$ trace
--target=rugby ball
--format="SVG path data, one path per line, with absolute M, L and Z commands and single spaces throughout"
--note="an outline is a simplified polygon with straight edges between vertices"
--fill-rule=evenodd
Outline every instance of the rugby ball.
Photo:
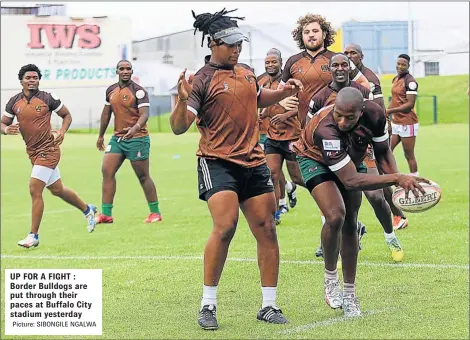
M 425 191 L 424 196 L 420 191 L 418 198 L 410 191 L 407 199 L 405 196 L 405 192 L 404 188 L 400 187 L 396 187 L 394 191 L 393 190 L 392 200 L 395 206 L 403 211 L 413 213 L 417 213 L 425 211 L 430 209 L 439 203 L 441 196 L 441 190 L 438 184 L 432 181 L 431 184 L 423 183 L 419 183 Z

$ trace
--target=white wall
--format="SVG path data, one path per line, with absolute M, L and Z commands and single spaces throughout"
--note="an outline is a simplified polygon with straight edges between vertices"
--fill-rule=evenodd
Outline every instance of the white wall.
M 21 16 L 1 16 L 1 97 L 2 111 L 7 101 L 22 90 L 18 78 L 18 71 L 22 66 L 32 63 L 37 65 L 41 70 L 43 77 L 40 83 L 40 89 L 56 93 L 70 110 L 73 117 L 72 127 L 87 127 L 91 121 L 95 128 L 104 104 L 106 88 L 118 80 L 115 71 L 116 63 L 124 57 L 124 49 L 128 50 L 125 58 L 132 59 L 131 21 L 123 18 L 93 18 L 73 19 L 66 17 L 40 17 L 19 15 Z M 53 124 L 57 118 L 52 119 Z

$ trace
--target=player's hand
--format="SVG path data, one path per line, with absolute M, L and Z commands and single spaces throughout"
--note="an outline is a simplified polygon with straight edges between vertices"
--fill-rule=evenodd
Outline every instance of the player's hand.
M 177 85 L 178 95 L 179 99 L 185 101 L 187 100 L 191 92 L 192 92 L 194 75 L 192 73 L 189 77 L 189 80 L 186 80 L 185 74 L 187 69 L 186 69 L 180 74 Z
M 99 136 L 96 143 L 96 146 L 99 151 L 103 151 L 105 150 L 104 141 L 104 136 Z
M 5 128 L 5 134 L 8 135 L 15 135 L 19 134 L 19 123 L 15 123 L 10 125 Z
M 123 129 L 121 132 L 122 133 L 126 132 L 126 134 L 121 138 L 124 140 L 128 140 L 134 137 L 135 134 L 139 131 L 140 131 L 141 127 L 137 124 L 132 127 L 128 127 Z
M 284 123 L 289 118 L 287 114 L 283 113 L 285 114 L 278 114 L 271 118 L 270 123 L 274 125 L 275 124 Z
M 57 130 L 55 134 L 54 143 L 56 145 L 61 145 L 63 142 L 65 133 L 61 130 Z
M 423 189 L 419 183 L 422 182 L 430 184 L 432 183 L 428 180 L 420 177 L 401 174 L 399 174 L 397 182 L 397 186 L 403 187 L 405 190 L 405 198 L 407 198 L 408 200 L 409 195 L 409 191 L 412 191 L 415 197 L 418 197 L 420 191 L 423 195 L 425 194 L 425 190 Z
M 258 116 L 260 120 L 264 119 L 268 117 L 268 112 L 267 108 L 262 108 L 264 109 L 260 112 Z
M 287 97 L 279 102 L 279 103 L 285 110 L 290 111 L 297 111 L 298 109 L 299 102 L 298 98 L 294 96 L 289 96 L 291 97 Z
M 284 85 L 282 90 L 289 94 L 287 95 L 290 96 L 295 94 L 298 92 L 303 91 L 303 87 L 304 89 L 302 82 L 297 79 L 290 78 Z

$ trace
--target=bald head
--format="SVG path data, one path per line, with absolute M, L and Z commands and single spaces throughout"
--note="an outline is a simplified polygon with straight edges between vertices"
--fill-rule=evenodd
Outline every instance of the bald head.
M 266 56 L 276 56 L 280 61 L 281 59 L 281 53 L 278 49 L 274 48 L 272 48 L 267 52 Z
M 363 96 L 361 92 L 357 89 L 352 87 L 345 87 L 339 91 L 337 96 L 335 105 L 342 110 L 353 111 L 361 111 L 363 104 Z
M 363 95 L 358 89 L 350 87 L 345 87 L 339 91 L 336 99 L 334 112 L 333 116 L 338 126 L 341 131 L 352 131 L 360 118 L 362 114 L 363 104 Z

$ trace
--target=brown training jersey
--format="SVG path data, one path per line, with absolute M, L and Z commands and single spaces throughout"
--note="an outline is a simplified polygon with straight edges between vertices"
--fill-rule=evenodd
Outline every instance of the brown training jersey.
M 259 121 L 259 133 L 262 134 L 267 134 L 269 123 L 269 118 L 265 118 Z M 269 80 L 269 75 L 266 73 L 264 73 L 257 78 L 257 82 L 259 87 L 263 87 L 263 84 L 267 81 Z M 264 109 L 259 109 L 262 110 Z
M 12 97 L 5 106 L 5 115 L 10 118 L 16 117 L 19 124 L 20 132 L 26 145 L 26 150 L 32 164 L 35 165 L 40 165 L 55 169 L 60 159 L 60 147 L 54 144 L 54 137 L 51 130 L 51 115 L 53 111 L 57 112 L 64 106 L 56 95 L 39 90 L 34 92 L 27 98 L 22 92 Z
M 139 85 L 132 81 L 131 81 L 123 87 L 120 87 L 119 83 L 116 83 L 110 86 L 106 91 L 106 98 L 105 105 L 110 105 L 115 117 L 114 124 L 114 129 L 115 135 L 120 137 L 124 136 L 127 132 L 119 132 L 126 128 L 131 127 L 135 125 L 140 117 L 139 109 L 146 106 L 149 107 L 149 99 L 147 91 Z M 134 136 L 134 138 L 148 135 L 147 126 L 146 123 Z
M 392 91 L 391 89 L 392 97 L 391 102 L 389 108 L 399 107 L 407 101 L 406 95 L 418 95 L 418 84 L 412 75 L 408 73 L 403 75 L 398 75 L 393 79 L 392 84 Z M 392 123 L 400 125 L 410 125 L 418 123 L 418 118 L 413 108 L 410 112 L 406 113 L 402 113 L 400 112 L 392 114 Z
M 359 68 L 359 69 L 366 79 L 369 81 L 370 89 L 373 95 L 373 99 L 382 98 L 383 98 L 383 95 L 381 86 L 380 81 L 374 72 L 368 68 L 363 65 L 361 66 L 363 67 Z
M 196 123 L 201 136 L 197 156 L 212 159 L 222 159 L 249 168 L 266 163 L 264 152 L 259 143 L 259 134 L 257 104 L 257 97 L 261 90 L 257 84 L 256 77 L 250 68 L 243 64 L 238 64 L 233 67 L 225 67 L 209 62 L 194 75 L 193 88 L 188 100 L 187 109 L 197 116 Z
M 332 81 L 328 86 L 324 88 L 315 94 L 312 98 L 309 104 L 308 115 L 311 119 L 321 108 L 334 104 L 338 93 L 337 89 L 333 87 Z M 364 100 L 373 100 L 373 95 L 369 89 L 359 84 L 352 80 L 348 86 L 358 89 L 362 93 Z
M 305 51 L 299 53 L 289 58 L 286 63 L 281 80 L 281 84 L 285 83 L 291 78 L 297 79 L 301 81 L 304 87 L 303 91 L 297 94 L 299 101 L 298 117 L 302 128 L 304 127 L 306 119 L 309 102 L 313 95 L 326 86 L 330 82 L 333 80 L 329 68 L 329 64 L 330 60 L 336 53 L 325 49 L 314 57 L 313 57 Z M 350 60 L 350 80 L 357 80 L 361 74 L 361 73 Z
M 293 146 L 294 151 L 300 156 L 312 159 L 329 167 L 330 171 L 337 171 L 344 167 L 348 162 L 352 160 L 354 164 L 358 165 L 365 159 L 368 144 L 372 142 L 382 142 L 388 140 L 388 132 L 384 110 L 377 104 L 371 101 L 366 101 L 364 105 L 363 113 L 353 131 L 344 132 L 340 131 L 333 117 L 334 105 L 326 107 L 313 117 L 302 132 L 301 137 Z
M 267 117 L 268 125 L 267 134 L 269 139 L 280 141 L 286 141 L 297 140 L 300 135 L 300 123 L 297 115 L 293 116 L 289 118 L 284 122 L 275 124 L 270 124 L 270 119 L 279 114 L 282 114 L 288 112 L 282 106 L 277 103 L 267 108 L 268 112 L 268 119 Z M 264 83 L 260 84 L 260 87 L 265 88 L 272 90 L 276 90 L 278 87 L 282 73 L 272 81 L 268 74 L 268 76 Z

